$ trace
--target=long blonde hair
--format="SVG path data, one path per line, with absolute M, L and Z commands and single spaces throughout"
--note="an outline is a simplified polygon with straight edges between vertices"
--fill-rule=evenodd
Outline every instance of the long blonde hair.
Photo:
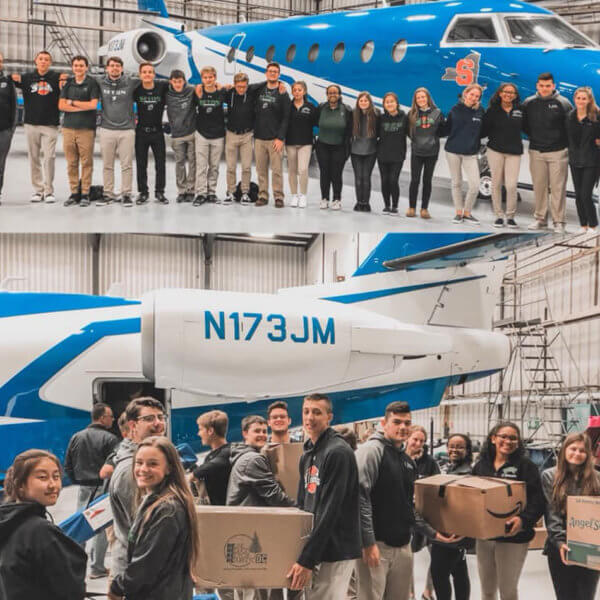
M 483 94 L 483 87 L 477 83 L 473 83 L 466 86 L 463 90 L 461 96 L 461 101 L 464 103 L 467 93 L 474 89 L 479 90 L 480 94 L 480 98 L 473 108 L 478 108 L 480 107 Z
M 588 86 L 581 86 L 576 89 L 573 95 L 573 100 L 578 93 L 583 93 L 587 94 L 588 98 L 588 103 L 586 109 L 587 117 L 589 120 L 594 122 L 598 120 L 598 113 L 600 109 L 596 104 L 595 99 L 592 88 Z
M 432 109 L 438 108 L 437 107 L 428 89 L 424 87 L 419 87 L 414 91 L 412 99 L 411 107 L 408 114 L 409 134 L 414 136 L 414 132 L 416 125 L 417 118 L 420 110 L 417 104 L 416 99 L 417 94 L 422 92 L 426 94 L 429 108 Z

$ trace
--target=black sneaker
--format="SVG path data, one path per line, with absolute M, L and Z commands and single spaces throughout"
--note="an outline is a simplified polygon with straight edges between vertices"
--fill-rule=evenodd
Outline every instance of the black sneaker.
M 508 219 L 507 220 L 507 226 L 510 228 L 518 228 L 518 226 L 514 219 L 510 218 Z
M 480 221 L 475 217 L 471 214 L 472 215 L 463 215 L 463 222 L 470 225 L 480 225 Z
M 228 192 L 223 200 L 223 204 L 232 204 L 234 200 L 233 194 L 229 193 Z
M 208 194 L 206 200 L 207 203 L 217 203 L 218 201 L 218 199 L 216 195 L 214 194 Z
M 367 202 L 368 203 L 364 203 L 363 208 L 363 212 L 371 212 L 371 207 L 369 203 Z
M 398 208 L 396 207 L 392 207 L 389 212 L 390 215 L 397 215 L 398 213 Z
M 496 228 L 500 228 L 504 227 L 504 221 L 502 218 L 498 218 L 494 221 L 493 226 Z
M 113 200 L 110 196 L 103 195 L 103 196 L 96 200 L 95 203 L 96 206 L 105 206 L 113 202 Z
M 206 196 L 202 194 L 197 194 L 199 195 L 196 195 L 193 202 L 193 206 L 199 206 L 205 203 L 206 201 Z
M 169 204 L 169 199 L 165 196 L 164 192 L 157 192 L 156 191 L 155 196 L 156 201 L 162 204 Z
M 80 200 L 79 205 L 83 207 L 88 207 L 90 204 L 90 199 L 88 194 L 82 194 Z
M 73 205 L 79 203 L 81 199 L 81 195 L 77 193 L 73 194 L 71 194 L 68 199 L 64 202 L 64 206 L 68 207 Z
M 353 210 L 357 212 L 361 212 L 362 210 L 362 206 L 361 204 L 357 202 L 354 207 Z
M 178 194 L 176 198 L 176 203 L 181 203 L 186 202 L 187 194 Z
M 146 192 L 142 192 L 140 193 L 139 193 L 136 199 L 136 205 L 142 205 L 148 202 L 149 198 L 149 194 Z M 124 198 L 123 196 L 123 200 L 124 202 Z
M 189 192 L 185 194 L 185 198 L 184 202 L 187 202 L 192 203 L 194 200 L 194 194 L 193 192 Z
M 121 201 L 123 206 L 126 207 L 132 207 L 133 205 L 133 201 L 130 195 L 126 194 L 121 197 Z
M 463 222 L 463 216 L 458 214 L 456 214 L 453 219 L 452 222 L 454 224 L 462 224 Z
M 382 212 L 384 213 L 382 214 L 386 214 L 390 213 L 390 207 L 387 205 L 385 205 Z

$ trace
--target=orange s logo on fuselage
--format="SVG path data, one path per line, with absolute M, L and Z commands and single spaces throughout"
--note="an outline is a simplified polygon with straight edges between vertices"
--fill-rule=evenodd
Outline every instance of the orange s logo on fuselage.
M 478 83 L 480 59 L 481 55 L 476 52 L 471 52 L 466 57 L 459 59 L 456 63 L 455 67 L 447 67 L 443 76 L 442 75 L 442 80 L 447 81 L 453 81 L 458 85 L 463 87 L 474 83 Z

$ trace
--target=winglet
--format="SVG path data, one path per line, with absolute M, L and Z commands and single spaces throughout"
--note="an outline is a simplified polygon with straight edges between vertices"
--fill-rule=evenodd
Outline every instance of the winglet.
M 138 8 L 140 11 L 156 13 L 160 15 L 161 17 L 168 18 L 169 16 L 164 0 L 138 0 Z

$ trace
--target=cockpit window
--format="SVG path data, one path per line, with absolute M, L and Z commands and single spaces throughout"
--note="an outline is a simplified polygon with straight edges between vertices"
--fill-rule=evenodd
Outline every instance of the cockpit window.
M 589 41 L 577 31 L 560 19 L 553 17 L 545 17 L 527 16 L 526 18 L 522 17 L 506 17 L 505 21 L 510 35 L 511 43 L 529 45 L 560 46 L 592 47 Z
M 488 43 L 498 42 L 498 37 L 493 22 L 491 18 L 471 17 L 462 17 L 457 19 L 448 34 L 446 41 L 450 43 L 473 42 Z

